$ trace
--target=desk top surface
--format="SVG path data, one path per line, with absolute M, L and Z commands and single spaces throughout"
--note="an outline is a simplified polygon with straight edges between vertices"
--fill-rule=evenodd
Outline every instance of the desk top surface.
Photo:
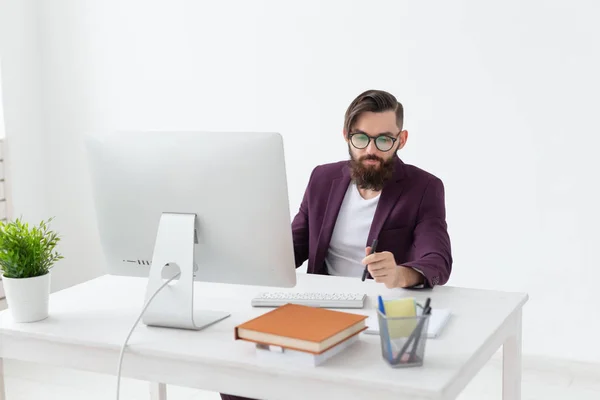
M 288 289 L 206 283 L 195 283 L 195 307 L 230 312 L 231 316 L 201 331 L 191 331 L 145 326 L 140 322 L 130 340 L 127 351 L 172 359 L 185 359 L 193 362 L 224 366 L 289 375 L 303 379 L 325 379 L 342 384 L 365 386 L 380 384 L 415 393 L 429 394 L 442 392 L 486 344 L 491 336 L 502 328 L 511 315 L 522 307 L 528 299 L 527 294 L 439 286 L 431 290 L 417 290 L 389 289 L 371 280 L 363 282 L 359 279 L 298 273 L 298 282 L 295 288 Z M 271 308 L 253 308 L 250 303 L 252 297 L 263 291 L 320 292 L 361 292 L 369 295 L 364 309 L 348 309 L 343 311 L 368 314 L 375 308 L 377 295 L 388 296 L 414 296 L 420 301 L 431 296 L 433 307 L 451 309 L 452 316 L 440 337 L 427 342 L 425 365 L 421 368 L 393 369 L 386 364 L 381 355 L 379 336 L 362 334 L 359 342 L 320 366 L 311 368 L 286 364 L 284 365 L 257 359 L 253 343 L 234 340 L 234 326 L 269 311 Z M 0 313 L 0 334 L 69 344 L 73 346 L 109 348 L 118 352 L 128 332 L 143 307 L 147 279 L 106 275 L 50 295 L 50 317 L 37 323 L 19 324 L 13 322 L 7 309 Z

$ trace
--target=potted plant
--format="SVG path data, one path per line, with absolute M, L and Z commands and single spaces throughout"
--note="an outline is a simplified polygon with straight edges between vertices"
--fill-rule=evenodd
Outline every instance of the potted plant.
M 42 320 L 48 317 L 48 308 L 50 289 L 50 270 L 55 263 L 64 257 L 54 250 L 60 240 L 59 236 L 47 227 L 53 218 L 43 221 L 37 226 L 30 226 L 19 219 L 7 222 L 0 221 L 0 269 L 8 307 L 15 322 L 32 322 Z

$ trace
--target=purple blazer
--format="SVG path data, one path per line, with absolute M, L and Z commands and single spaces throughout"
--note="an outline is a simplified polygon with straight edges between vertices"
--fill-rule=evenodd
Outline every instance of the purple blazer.
M 393 177 L 385 185 L 381 194 L 365 247 L 371 244 L 374 238 L 378 238 L 378 251 L 389 251 L 393 253 L 397 264 L 417 269 L 425 276 L 426 287 L 445 284 L 449 278 L 452 266 L 451 245 L 447 230 L 444 187 L 442 181 L 433 175 L 414 166 L 405 164 L 395 155 L 395 171 Z M 308 260 L 308 273 L 328 275 L 325 259 L 338 214 L 347 189 L 351 181 L 349 162 L 344 161 L 317 166 L 312 173 L 297 215 L 293 219 L 292 226 L 296 268 Z

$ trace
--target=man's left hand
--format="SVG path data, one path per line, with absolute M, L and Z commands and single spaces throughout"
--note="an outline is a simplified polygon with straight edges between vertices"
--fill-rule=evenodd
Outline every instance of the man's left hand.
M 397 265 L 393 254 L 387 251 L 370 254 L 370 247 L 367 247 L 366 252 L 367 256 L 363 260 L 363 265 L 367 265 L 368 271 L 376 282 L 384 283 L 387 288 L 406 287 L 411 287 L 419 284 L 423 282 L 423 277 L 419 272 L 407 267 Z

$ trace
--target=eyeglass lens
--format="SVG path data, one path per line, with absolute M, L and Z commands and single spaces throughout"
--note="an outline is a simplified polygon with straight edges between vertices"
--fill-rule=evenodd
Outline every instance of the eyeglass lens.
M 381 151 L 386 151 L 390 150 L 393 146 L 394 142 L 390 137 L 382 135 L 375 138 L 375 144 L 377 148 Z M 354 146 L 359 149 L 364 149 L 369 145 L 371 138 L 365 134 L 360 133 L 352 136 L 351 141 Z

